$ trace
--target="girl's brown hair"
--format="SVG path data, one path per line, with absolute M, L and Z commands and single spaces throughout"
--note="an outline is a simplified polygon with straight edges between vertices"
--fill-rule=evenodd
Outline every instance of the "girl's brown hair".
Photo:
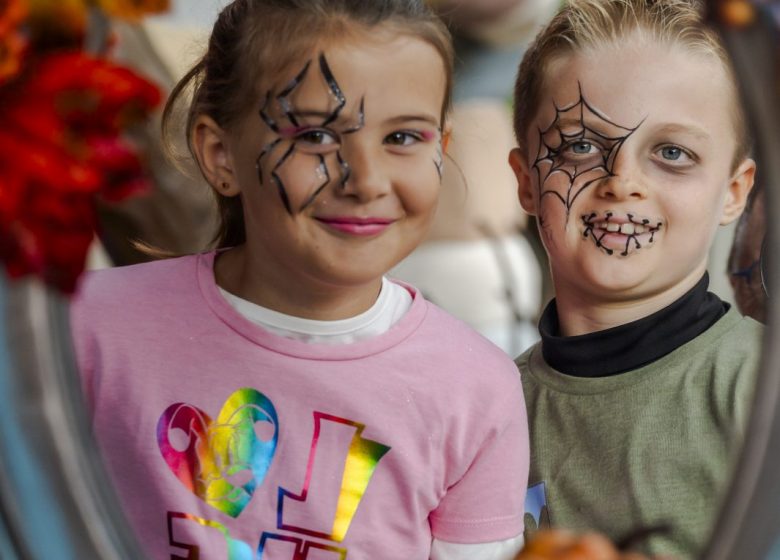
M 735 75 L 728 55 L 716 33 L 707 27 L 702 16 L 701 7 L 696 0 L 570 0 L 541 32 L 527 51 L 520 66 L 515 88 L 514 130 L 519 145 L 525 149 L 525 136 L 538 111 L 545 84 L 546 71 L 550 63 L 564 56 L 603 45 L 619 45 L 621 41 L 634 34 L 662 44 L 682 46 L 697 54 L 713 57 L 721 63 L 726 74 L 732 100 L 732 111 L 737 147 L 732 164 L 734 168 L 747 156 L 750 149 L 746 119 L 741 104 Z
M 209 39 L 207 51 L 196 65 L 190 69 L 172 90 L 164 110 L 162 122 L 164 142 L 168 150 L 172 151 L 172 123 L 175 110 L 187 92 L 191 92 L 191 99 L 186 118 L 186 137 L 189 150 L 194 157 L 191 141 L 192 126 L 197 116 L 208 115 L 222 128 L 228 130 L 244 117 L 260 97 L 259 87 L 267 87 L 293 63 L 308 55 L 318 42 L 346 36 L 353 32 L 370 31 L 382 26 L 400 34 L 418 38 L 432 45 L 440 54 L 445 67 L 447 84 L 442 112 L 442 123 L 449 108 L 453 69 L 453 56 L 450 35 L 443 23 L 432 13 L 423 0 L 235 0 L 221 11 Z M 216 192 L 220 224 L 212 242 L 218 248 L 236 246 L 246 241 L 241 196 L 225 197 Z

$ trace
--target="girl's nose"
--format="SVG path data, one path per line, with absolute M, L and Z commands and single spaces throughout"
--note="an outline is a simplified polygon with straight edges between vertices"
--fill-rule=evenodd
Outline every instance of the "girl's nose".
M 339 189 L 342 194 L 356 198 L 362 202 L 366 202 L 385 195 L 391 190 L 391 182 L 378 154 L 373 154 L 369 148 L 353 141 L 350 146 L 342 148 L 340 155 L 344 162 L 342 166 L 342 180 L 339 184 Z

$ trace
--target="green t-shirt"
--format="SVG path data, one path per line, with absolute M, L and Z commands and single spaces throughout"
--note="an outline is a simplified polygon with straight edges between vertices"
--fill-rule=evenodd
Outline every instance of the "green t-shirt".
M 674 555 L 679 558 L 693 558 L 703 550 L 717 516 L 721 499 L 730 479 L 730 473 L 744 435 L 761 354 L 762 326 L 732 309 L 704 333 L 665 356 L 641 368 L 610 377 L 584 378 L 565 375 L 550 368 L 544 361 L 539 343 L 518 358 L 527 404 L 531 442 L 531 467 L 526 512 L 527 533 L 538 525 L 599 530 L 617 541 L 640 528 L 667 525 L 672 529 L 652 534 L 637 547 L 645 553 Z

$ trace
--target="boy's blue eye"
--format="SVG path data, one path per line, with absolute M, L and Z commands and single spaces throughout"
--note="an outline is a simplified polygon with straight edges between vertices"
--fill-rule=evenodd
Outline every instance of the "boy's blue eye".
M 576 142 L 571 145 L 571 149 L 573 153 L 578 154 L 586 154 L 590 153 L 595 148 L 590 142 L 580 141 L 581 142 Z
M 666 146 L 661 149 L 661 154 L 664 159 L 674 161 L 678 160 L 682 157 L 683 153 L 682 149 L 678 147 L 674 146 Z

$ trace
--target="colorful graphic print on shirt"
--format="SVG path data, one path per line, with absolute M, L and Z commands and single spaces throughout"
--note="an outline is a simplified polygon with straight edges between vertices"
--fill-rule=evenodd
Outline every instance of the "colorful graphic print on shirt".
M 365 425 L 342 418 L 319 412 L 313 412 L 314 429 L 305 477 L 300 493 L 278 487 L 277 524 L 275 529 L 284 533 L 263 532 L 255 556 L 250 545 L 230 537 L 228 529 L 218 522 L 179 512 L 168 512 L 168 531 L 171 545 L 188 550 L 197 556 L 197 546 L 178 541 L 174 534 L 176 525 L 185 521 L 213 529 L 210 534 L 222 533 L 228 553 L 228 560 L 262 559 L 265 551 L 294 547 L 293 557 L 283 552 L 283 557 L 306 558 L 311 548 L 322 552 L 317 557 L 346 558 L 346 550 L 337 546 L 307 541 L 306 536 L 340 544 L 345 538 L 377 466 L 390 447 L 361 437 Z M 157 440 L 163 458 L 171 471 L 188 490 L 217 510 L 234 518 L 239 517 L 249 503 L 256 489 L 263 484 L 274 457 L 278 444 L 280 421 L 272 401 L 255 389 L 242 388 L 230 395 L 214 421 L 206 412 L 190 404 L 178 403 L 169 406 L 161 416 L 157 426 Z M 338 497 L 327 517 L 333 520 L 325 526 L 311 526 L 307 498 L 319 469 L 343 469 Z M 337 466 L 315 461 L 318 450 L 341 445 L 344 451 Z

